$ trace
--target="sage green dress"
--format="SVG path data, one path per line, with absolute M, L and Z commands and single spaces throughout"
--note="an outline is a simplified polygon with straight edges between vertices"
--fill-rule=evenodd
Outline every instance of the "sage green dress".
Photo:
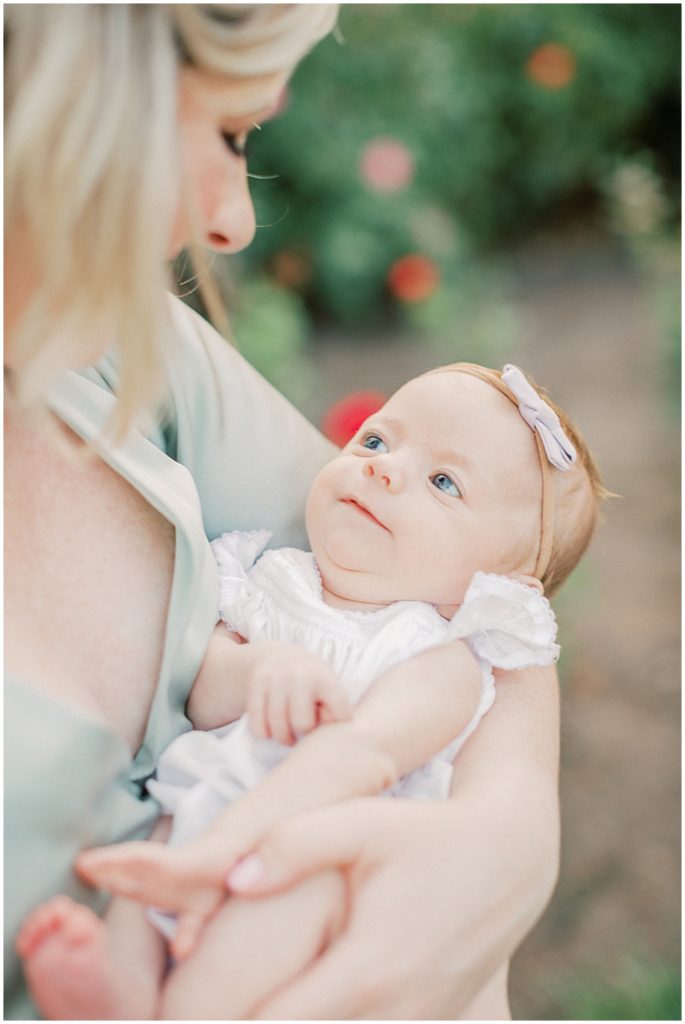
M 145 836 L 158 816 L 158 807 L 143 791 L 161 750 L 190 726 L 183 709 L 217 618 L 218 576 L 208 541 L 228 530 L 263 528 L 273 531 L 272 545 L 306 545 L 303 524 L 304 501 L 313 476 L 334 452 L 334 448 L 204 321 L 176 299 L 171 301 L 174 331 L 169 408 L 163 422 L 145 437 L 137 432 L 118 448 L 97 445 L 105 460 L 175 526 L 175 562 L 162 665 L 143 743 L 133 761 L 122 739 L 83 713 L 31 686 L 31 681 L 9 676 L 5 688 L 5 1019 L 36 1019 L 13 947 L 17 929 L 30 910 L 56 893 L 66 893 L 100 910 L 99 896 L 78 882 L 71 870 L 75 855 L 82 848 Z M 116 379 L 114 364 L 106 360 L 94 370 L 66 375 L 49 398 L 53 411 L 81 437 L 96 440 L 111 410 Z

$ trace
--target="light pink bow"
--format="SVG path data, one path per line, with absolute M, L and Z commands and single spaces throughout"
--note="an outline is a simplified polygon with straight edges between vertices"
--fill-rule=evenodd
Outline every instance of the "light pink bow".
M 502 370 L 502 380 L 516 400 L 522 417 L 531 428 L 539 433 L 548 459 L 551 464 L 562 471 L 567 471 L 577 458 L 575 447 L 565 433 L 555 412 L 538 394 L 528 381 L 520 369 L 509 363 Z

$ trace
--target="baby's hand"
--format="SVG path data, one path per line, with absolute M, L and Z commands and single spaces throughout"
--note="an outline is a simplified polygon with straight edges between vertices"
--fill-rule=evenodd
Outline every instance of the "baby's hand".
M 265 643 L 259 645 L 259 656 L 249 681 L 246 707 L 250 730 L 256 738 L 271 738 L 283 744 L 293 745 L 298 737 L 311 731 L 319 725 L 348 719 L 353 709 L 341 683 L 323 660 L 300 646 L 282 643 Z

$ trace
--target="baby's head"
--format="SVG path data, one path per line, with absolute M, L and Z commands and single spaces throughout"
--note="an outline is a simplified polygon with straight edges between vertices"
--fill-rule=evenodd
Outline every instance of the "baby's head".
M 400 388 L 377 413 L 370 417 L 343 451 L 317 477 L 307 502 L 307 527 L 326 590 L 339 598 L 377 606 L 399 600 L 427 601 L 448 615 L 459 606 L 474 573 L 478 570 L 538 579 L 549 595 L 556 590 L 578 562 L 593 533 L 604 491 L 594 462 L 582 437 L 569 419 L 513 367 L 500 372 L 469 364 L 455 364 L 424 374 Z M 542 438 L 555 463 L 549 461 Z

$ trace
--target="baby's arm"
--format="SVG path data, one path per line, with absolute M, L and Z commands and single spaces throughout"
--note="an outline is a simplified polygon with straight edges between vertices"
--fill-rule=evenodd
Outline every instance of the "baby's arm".
M 200 838 L 182 847 L 172 848 L 143 843 L 125 844 L 86 852 L 78 858 L 79 872 L 89 881 L 127 896 L 183 913 L 184 928 L 180 928 L 173 948 L 178 957 L 189 950 L 202 922 L 225 898 L 225 877 L 232 864 L 247 853 L 276 823 L 296 812 L 353 797 L 378 793 L 446 746 L 469 722 L 478 704 L 482 674 L 467 646 L 461 641 L 429 650 L 391 669 L 374 682 L 349 721 L 337 722 L 308 734 L 260 784 L 225 810 Z
M 196 844 L 213 843 L 227 851 L 239 820 L 253 836 L 267 832 L 276 821 L 303 810 L 349 798 L 379 793 L 442 749 L 468 724 L 478 705 L 481 687 L 481 671 L 467 646 L 459 640 L 450 644 L 432 648 L 390 669 L 374 682 L 349 719 L 312 732 L 256 787 L 218 818 Z
M 249 678 L 250 656 L 244 649 L 250 647 L 236 633 L 230 632 L 221 621 L 211 637 L 201 666 L 190 693 L 186 709 L 189 718 L 195 728 L 205 730 L 219 727 L 235 720 L 245 711 Z
M 247 643 L 220 623 L 215 629 L 187 704 L 188 716 L 196 729 L 206 730 L 220 727 L 247 713 L 251 733 L 258 738 L 272 738 L 283 744 L 294 744 L 297 734 L 305 734 L 324 722 L 333 722 L 350 717 L 351 707 L 342 685 L 324 661 L 301 646 L 273 641 Z

